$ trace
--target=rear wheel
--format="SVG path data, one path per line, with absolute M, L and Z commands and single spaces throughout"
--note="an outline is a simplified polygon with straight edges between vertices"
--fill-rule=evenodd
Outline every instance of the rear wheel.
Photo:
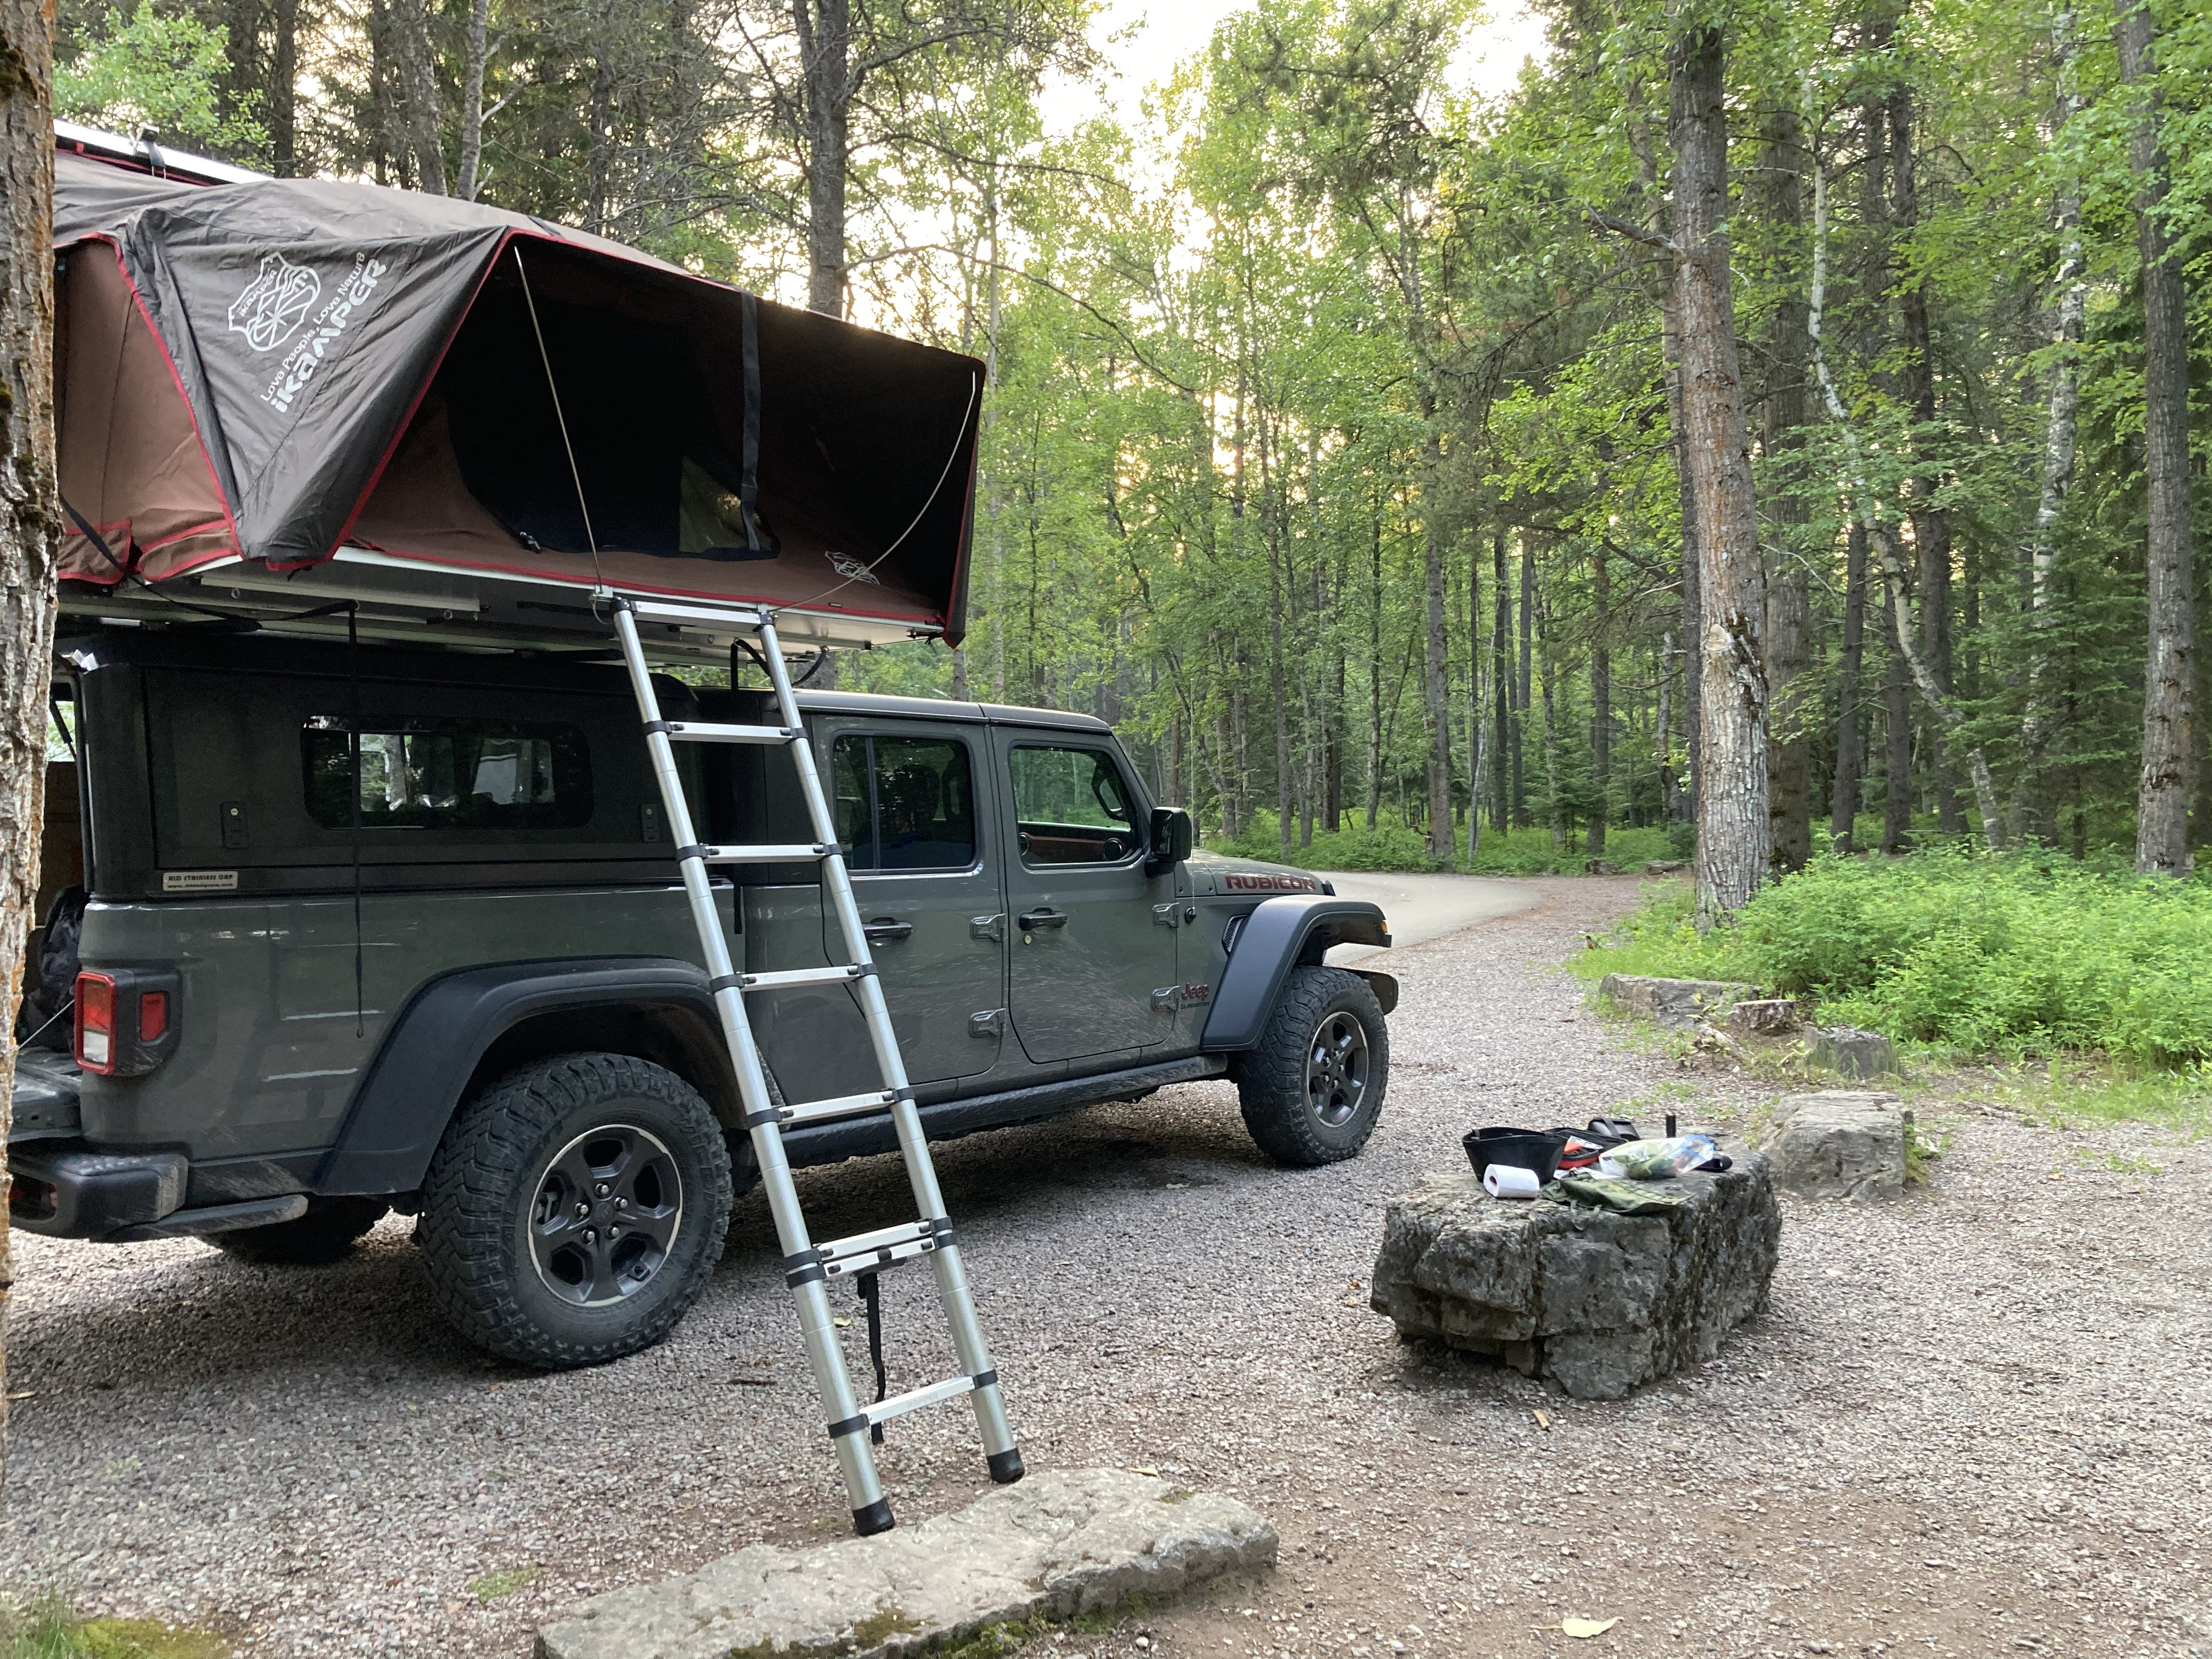
M 1347 970 L 1322 967 L 1296 968 L 1286 981 L 1259 1042 L 1237 1061 L 1236 1074 L 1244 1119 L 1255 1142 L 1275 1161 L 1295 1167 L 1313 1167 L 1355 1157 L 1372 1133 L 1382 1106 L 1389 1073 L 1388 1031 L 1381 1006 L 1366 980 Z
M 312 1200 L 308 1212 L 293 1220 L 204 1235 L 204 1242 L 239 1259 L 260 1264 L 325 1265 L 343 1259 L 380 1220 L 390 1206 L 381 1199 L 348 1197 Z
M 696 1089 L 666 1069 L 632 1056 L 581 1053 L 534 1063 L 492 1085 L 461 1111 L 441 1143 L 425 1182 L 418 1238 L 439 1303 L 462 1333 L 498 1356 L 545 1370 L 604 1363 L 659 1342 L 696 1301 L 720 1258 L 732 1199 L 729 1157 L 720 1125 Z

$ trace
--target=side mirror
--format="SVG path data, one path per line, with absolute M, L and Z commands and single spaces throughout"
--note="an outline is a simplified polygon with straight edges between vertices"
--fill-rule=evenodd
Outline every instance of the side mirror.
M 1152 816 L 1150 842 L 1151 852 L 1144 867 L 1147 877 L 1167 874 L 1178 864 L 1189 857 L 1194 848 L 1194 825 L 1188 812 L 1182 808 L 1156 808 Z

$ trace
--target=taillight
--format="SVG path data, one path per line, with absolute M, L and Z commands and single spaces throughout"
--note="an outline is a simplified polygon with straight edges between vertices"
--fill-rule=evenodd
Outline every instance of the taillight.
M 76 1057 L 82 1070 L 103 1076 L 131 1077 L 154 1070 L 175 1049 L 177 1040 L 180 975 L 173 968 L 112 966 L 81 971 L 75 984 Z
M 115 981 L 108 975 L 90 971 L 82 971 L 76 981 L 76 1009 L 75 1022 L 76 1060 L 83 1069 L 104 1075 L 113 1072 Z

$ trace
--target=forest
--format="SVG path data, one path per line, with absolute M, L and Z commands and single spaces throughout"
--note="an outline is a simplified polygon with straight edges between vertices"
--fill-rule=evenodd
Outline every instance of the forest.
M 1254 0 L 1144 95 L 1139 118 L 1053 124 L 1052 92 L 1110 74 L 1117 46 L 1087 0 L 143 0 L 134 12 L 65 1 L 57 53 L 57 112 L 259 167 L 467 196 L 605 233 L 773 297 L 971 352 L 989 364 L 966 642 L 842 656 L 845 686 L 1080 708 L 1112 720 L 1161 799 L 1189 805 L 1209 843 L 1332 866 L 1581 869 L 1605 860 L 1694 859 L 1705 921 L 1819 854 L 1971 844 L 2183 876 L 2212 829 L 2191 544 L 2212 423 L 2201 395 L 2212 325 L 2212 15 L 2183 0 L 2123 0 L 2104 10 L 1976 0 L 1852 0 L 1844 6 L 1543 0 L 1547 44 L 1503 97 L 1464 86 L 1472 0 Z

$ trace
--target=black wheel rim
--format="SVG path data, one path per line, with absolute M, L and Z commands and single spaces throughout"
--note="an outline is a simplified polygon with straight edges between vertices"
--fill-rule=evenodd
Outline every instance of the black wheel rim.
M 675 1161 L 665 1144 L 649 1132 L 632 1125 L 608 1124 L 578 1135 L 551 1158 L 539 1182 L 527 1224 L 532 1253 L 539 1278 L 556 1297 L 579 1307 L 609 1305 L 636 1294 L 649 1284 L 668 1259 L 682 1223 L 682 1188 Z
M 1342 1127 L 1358 1114 L 1366 1096 L 1369 1077 L 1369 1047 L 1364 1026 L 1352 1012 L 1336 1010 L 1323 1018 L 1309 1044 L 1304 1069 L 1304 1087 L 1309 1110 L 1322 1125 L 1333 1128 Z

